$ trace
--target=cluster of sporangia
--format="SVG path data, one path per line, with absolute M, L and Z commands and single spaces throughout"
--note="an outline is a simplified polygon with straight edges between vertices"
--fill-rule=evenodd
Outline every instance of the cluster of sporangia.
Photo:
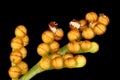
M 56 69 L 61 69 L 65 67 L 68 68 L 72 68 L 81 67 L 85 66 L 86 62 L 86 59 L 84 55 L 79 54 L 74 56 L 74 54 L 78 54 L 78 53 L 87 51 L 91 53 L 94 53 L 98 51 L 99 49 L 99 45 L 95 42 L 91 42 L 90 39 L 91 39 L 96 35 L 103 35 L 101 34 L 105 33 L 107 26 L 109 22 L 109 18 L 105 15 L 103 14 L 99 14 L 99 16 L 94 12 L 90 12 L 86 14 L 85 19 L 78 20 L 74 19 L 69 23 L 70 30 L 67 35 L 67 36 L 70 42 L 67 45 L 68 52 L 63 55 L 60 55 L 59 51 L 60 45 L 57 41 L 62 39 L 63 35 L 64 34 L 62 29 L 58 28 L 58 24 L 55 22 L 54 21 L 49 23 L 49 25 L 48 25 L 50 29 L 43 32 L 42 37 L 42 39 L 43 43 L 39 44 L 37 48 L 37 51 L 40 56 L 43 56 L 39 63 L 40 67 L 45 70 L 47 70 L 51 68 Z M 49 52 L 51 56 L 46 56 Z M 80 39 L 83 38 L 84 40 Z
M 12 52 L 10 54 L 11 67 L 10 67 L 8 72 L 10 77 L 13 78 L 17 78 L 24 74 L 28 71 L 28 65 L 24 60 L 23 62 L 24 57 L 25 59 L 27 55 L 27 50 L 25 46 L 27 46 L 29 42 L 29 38 L 27 34 L 27 30 L 25 26 L 24 25 L 20 25 L 16 27 L 15 32 L 15 36 L 11 41 L 11 45 L 10 43 L 12 50 Z
M 85 56 L 78 53 L 84 53 L 86 52 L 95 53 L 99 50 L 99 46 L 98 43 L 89 40 L 95 37 L 95 35 L 101 35 L 105 33 L 107 28 L 107 26 L 109 23 L 109 17 L 102 13 L 98 15 L 98 14 L 94 12 L 90 12 L 85 15 L 85 19 L 78 20 L 74 19 L 73 20 L 69 22 L 69 26 L 70 30 L 67 34 L 68 39 L 69 41 L 66 48 L 66 53 L 62 53 L 62 55 L 59 50 L 61 49 L 60 47 L 59 40 L 61 40 L 63 38 L 64 34 L 63 30 L 57 26 L 59 25 L 54 21 L 52 21 L 48 24 L 49 28 L 49 29 L 43 32 L 41 36 L 43 42 L 38 45 L 37 50 L 38 55 L 42 56 L 42 57 L 39 62 L 39 65 L 41 69 L 46 70 L 54 69 L 71 68 L 80 68 L 85 66 L 86 62 L 87 61 Z M 29 40 L 27 36 L 26 35 L 26 29 L 22 26 L 18 26 L 15 31 L 16 37 L 12 40 L 11 45 L 11 46 L 13 49 L 12 54 L 11 52 L 10 58 L 11 62 L 16 64 L 9 69 L 9 74 L 11 78 L 17 78 L 22 74 L 26 73 L 28 69 L 26 63 L 22 61 L 26 56 L 27 51 L 26 50 L 24 46 L 26 46 L 26 42 L 28 43 Z M 16 72 L 16 76 L 15 74 Z

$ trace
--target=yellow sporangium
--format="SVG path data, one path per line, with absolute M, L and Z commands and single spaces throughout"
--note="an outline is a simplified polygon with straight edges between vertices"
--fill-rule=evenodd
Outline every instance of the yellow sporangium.
M 63 58 L 61 57 L 56 57 L 52 59 L 51 63 L 54 69 L 62 69 L 64 65 Z
M 10 55 L 10 60 L 11 62 L 16 64 L 21 62 L 23 58 L 22 59 L 22 55 L 20 51 L 19 50 L 15 50 L 11 52 Z
M 88 40 L 83 40 L 85 41 L 80 41 L 80 45 L 82 50 L 89 50 L 91 46 L 91 42 Z
M 94 38 L 95 35 L 92 29 L 88 27 L 86 28 L 82 31 L 82 37 L 86 39 L 90 39 Z
M 22 39 L 18 37 L 14 37 L 11 41 L 11 48 L 15 50 L 15 49 L 19 49 L 23 47 L 23 43 Z
M 27 30 L 25 26 L 23 25 L 18 25 L 15 29 L 15 33 L 16 37 L 23 37 L 27 34 Z
M 89 12 L 85 15 L 85 19 L 89 22 L 93 22 L 97 21 L 98 17 L 97 13 L 92 11 L 90 12 Z
M 41 60 L 39 62 L 40 69 L 41 67 L 43 70 L 47 70 L 50 69 L 51 65 L 51 58 L 47 57 L 45 57 L 41 58 Z
M 49 44 L 50 50 L 51 53 L 55 53 L 59 50 L 60 46 L 60 45 L 57 41 L 53 41 L 53 42 Z
M 80 68 L 85 66 L 87 62 L 87 60 L 85 56 L 83 55 L 77 55 L 74 57 L 77 64 L 76 63 L 75 67 Z
M 16 65 L 21 69 L 21 74 L 24 74 L 28 72 L 28 64 L 26 62 L 22 61 Z
M 8 73 L 10 77 L 11 78 L 16 79 L 14 78 L 19 78 L 21 75 L 21 69 L 17 66 L 11 66 L 8 71 Z
M 103 24 L 100 23 L 96 25 L 93 29 L 94 33 L 97 35 L 101 35 L 105 33 L 107 29 L 107 27 Z
M 48 30 L 47 30 L 43 32 L 42 35 L 42 41 L 46 43 L 50 43 L 54 41 L 54 33 L 52 31 Z
M 48 44 L 46 43 L 40 43 L 37 48 L 37 52 L 40 56 L 44 56 L 48 54 L 50 52 L 50 48 Z
M 81 36 L 79 35 L 81 35 L 79 31 L 80 30 L 70 30 L 67 35 L 69 41 L 74 41 L 79 40 Z
M 68 68 L 73 68 L 76 64 L 76 62 L 74 58 L 68 58 L 64 60 L 65 67 Z
M 70 52 L 74 54 L 75 53 L 77 53 L 80 49 L 80 47 L 79 42 L 75 41 L 71 41 L 73 42 L 69 42 L 67 45 L 67 48 Z
M 98 18 L 98 22 L 103 24 L 107 26 L 109 24 L 110 20 L 108 16 L 103 13 L 100 13 Z

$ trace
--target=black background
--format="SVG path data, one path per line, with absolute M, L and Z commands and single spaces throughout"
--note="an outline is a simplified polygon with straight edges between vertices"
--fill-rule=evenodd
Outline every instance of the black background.
M 77 69 L 71 69 L 53 70 L 44 72 L 37 75 L 30 80 L 69 80 L 67 79 L 74 80 L 92 80 L 105 79 L 112 78 L 113 76 L 113 64 L 114 66 L 113 59 L 113 34 L 114 30 L 113 23 L 113 3 L 108 0 L 92 0 L 89 1 L 85 0 L 87 1 L 72 2 L 72 4 L 67 3 L 69 2 L 64 3 L 60 3 L 58 2 L 50 4 L 48 1 L 48 6 L 46 2 L 41 7 L 42 3 L 38 4 L 30 4 L 26 3 L 29 5 L 23 4 L 23 3 L 19 5 L 17 4 L 13 6 L 14 5 L 11 5 L 1 11 L 0 20 L 0 62 L 0 71 L 1 75 L 0 76 L 0 80 L 10 80 L 10 78 L 8 75 L 8 70 L 11 65 L 10 64 L 9 56 L 11 51 L 10 43 L 12 38 L 16 35 L 14 35 L 14 30 L 16 26 L 21 24 L 25 25 L 28 31 L 28 35 L 30 39 L 29 45 L 26 47 L 28 51 L 28 55 L 27 56 L 24 60 L 28 63 L 30 69 L 34 64 L 38 63 L 37 62 L 41 57 L 37 55 L 36 49 L 38 45 L 38 44 L 42 42 L 41 37 L 42 32 L 48 29 L 48 23 L 51 21 L 55 21 L 58 23 L 59 27 L 63 28 L 65 34 L 64 38 L 60 41 L 59 41 L 61 45 L 62 46 L 68 42 L 66 35 L 66 34 L 69 30 L 68 23 L 73 19 L 81 19 L 85 18 L 85 14 L 88 12 L 93 11 L 97 13 L 97 14 L 102 13 L 106 14 L 110 19 L 110 24 L 108 25 L 106 33 L 100 36 L 94 36 L 96 37 L 90 41 L 95 41 L 99 43 L 100 49 L 96 54 L 83 54 L 85 55 L 87 59 L 87 63 L 85 67 Z

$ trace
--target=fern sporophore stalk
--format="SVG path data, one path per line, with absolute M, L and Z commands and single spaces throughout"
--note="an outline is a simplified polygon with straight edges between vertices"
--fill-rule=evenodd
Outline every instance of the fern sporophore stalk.
M 109 21 L 110 23 L 109 17 L 102 13 L 98 14 L 94 12 L 89 12 L 85 15 L 85 19 L 81 19 L 81 20 L 74 19 L 69 22 L 69 29 L 70 29 L 67 34 L 67 37 L 69 41 L 64 46 L 60 47 L 60 45 L 59 40 L 63 40 L 62 39 L 65 34 L 64 35 L 64 30 L 61 28 L 59 28 L 58 23 L 54 22 L 56 21 L 51 21 L 48 25 L 49 29 L 45 30 L 42 34 L 41 36 L 42 42 L 39 44 L 38 45 L 36 51 L 37 49 L 38 56 L 41 56 L 40 60 L 30 69 L 28 69 L 28 67 L 27 63 L 22 60 L 27 56 L 27 49 L 24 47 L 27 46 L 29 42 L 29 38 L 27 34 L 27 29 L 22 25 L 17 26 L 15 30 L 15 36 L 11 41 L 11 45 L 12 51 L 10 54 L 11 67 L 9 68 L 8 73 L 11 79 L 14 80 L 28 80 L 32 79 L 35 75 L 39 74 L 42 72 L 51 70 L 55 69 L 72 68 L 80 68 L 84 67 L 87 63 L 87 60 L 84 54 L 85 53 L 89 53 L 93 54 L 98 52 L 99 50 L 99 45 L 98 43 L 94 41 L 89 41 L 92 39 L 96 36 L 98 35 L 102 35 L 106 32 Z

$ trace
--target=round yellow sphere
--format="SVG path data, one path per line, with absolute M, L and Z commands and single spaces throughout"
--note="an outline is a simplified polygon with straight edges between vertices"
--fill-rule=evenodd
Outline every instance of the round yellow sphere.
M 92 29 L 90 28 L 85 28 L 82 32 L 82 37 L 86 39 L 92 39 L 95 35 Z
M 67 35 L 67 36 L 70 42 L 71 41 L 75 41 L 79 39 L 80 39 L 80 34 L 79 30 L 70 30 Z
M 43 57 L 39 62 L 40 69 L 41 68 L 44 70 L 48 70 L 51 66 L 51 59 L 48 57 Z
M 45 56 L 46 55 L 50 52 L 50 48 L 48 44 L 46 43 L 42 43 L 38 45 L 37 49 L 37 53 L 41 56 Z
M 15 50 L 18 49 L 19 49 L 23 47 L 23 40 L 22 42 L 21 38 L 17 37 L 14 37 L 11 41 L 11 48 Z
M 96 25 L 93 29 L 94 33 L 97 35 L 101 35 L 105 33 L 107 29 L 105 25 L 104 24 L 100 24 L 100 23 Z
M 89 50 L 91 46 L 91 42 L 89 40 L 85 40 L 81 42 L 80 45 L 82 50 Z
M 109 17 L 102 13 L 100 15 L 99 13 L 98 22 L 103 24 L 105 25 L 108 25 L 110 21 Z
M 74 58 L 69 58 L 65 59 L 64 63 L 67 68 L 73 68 L 76 64 L 76 62 Z
M 92 11 L 93 12 L 89 12 L 85 15 L 85 19 L 89 22 L 92 22 L 97 21 L 98 17 L 97 13 L 96 13 Z
M 21 69 L 17 66 L 11 66 L 8 71 L 8 73 L 11 79 L 12 78 L 19 78 L 21 75 Z
M 54 53 L 58 51 L 60 47 L 60 45 L 57 41 L 53 41 L 53 42 L 49 44 L 50 50 L 53 54 Z
M 79 42 L 73 41 L 71 43 L 70 41 L 67 45 L 67 49 L 72 53 L 77 53 L 80 49 L 80 47 Z
M 24 74 L 28 72 L 28 64 L 26 62 L 22 61 L 16 65 L 21 69 L 21 73 Z
M 91 52 L 89 53 L 96 53 L 99 49 L 99 44 L 96 42 L 91 42 L 91 47 L 89 51 Z
M 87 61 L 85 56 L 83 55 L 77 55 L 74 57 L 76 62 L 77 63 L 75 67 L 79 67 L 80 68 L 85 66 Z
M 64 33 L 62 29 L 61 28 L 57 28 L 59 29 L 56 29 L 55 36 L 55 40 L 57 40 L 57 41 L 62 39 L 64 35 Z
M 15 29 L 15 35 L 18 37 L 23 37 L 27 34 L 27 30 L 25 26 L 23 25 L 18 25 Z
M 46 30 L 48 31 L 44 31 L 42 34 L 42 41 L 46 43 L 50 43 L 54 41 L 54 33 L 52 31 Z
M 53 67 L 53 68 L 58 69 L 62 69 L 64 64 L 63 62 L 63 58 L 61 57 L 57 57 L 53 59 L 52 59 L 51 63 Z
M 19 50 L 15 50 L 11 52 L 10 55 L 10 61 L 16 64 L 21 62 L 22 60 L 22 55 L 20 51 Z

